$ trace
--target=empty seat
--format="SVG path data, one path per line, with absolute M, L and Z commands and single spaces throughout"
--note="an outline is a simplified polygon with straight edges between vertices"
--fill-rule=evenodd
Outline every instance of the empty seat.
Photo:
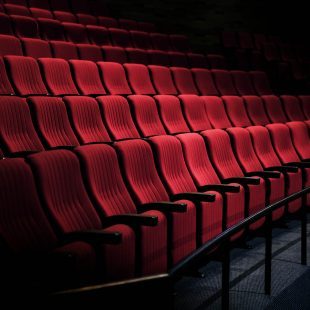
M 123 48 L 114 46 L 102 46 L 102 51 L 104 59 L 107 62 L 115 62 L 120 63 L 122 64 L 127 62 L 127 58 L 125 50 Z
M 38 18 L 37 21 L 40 29 L 41 37 L 46 40 L 65 41 L 64 30 L 62 26 L 62 25 L 59 21 L 50 19 L 42 18 Z
M 120 18 L 118 22 L 119 22 L 120 29 L 121 28 L 128 30 L 138 30 L 138 25 L 136 21 L 135 20 Z
M 203 96 L 200 98 L 202 98 L 205 104 L 205 108 L 207 112 L 208 118 L 212 127 L 216 129 L 223 129 L 227 128 L 232 127 L 231 121 L 229 119 L 227 115 L 223 101 L 220 97 L 214 96 Z
M 44 40 L 38 39 L 26 38 L 22 38 L 21 41 L 23 45 L 25 56 L 29 56 L 35 58 L 47 57 L 51 58 L 52 54 L 50 46 L 48 42 Z
M 165 34 L 159 33 L 150 33 L 150 35 L 152 42 L 153 47 L 156 49 L 164 51 L 168 51 L 172 50 L 172 48 L 170 43 L 169 36 Z
M 127 57 L 129 62 L 132 63 L 148 65 L 149 62 L 148 55 L 147 51 L 137 48 L 126 48 Z
M 213 69 L 212 72 L 213 77 L 218 90 L 219 90 L 220 94 L 224 96 L 229 95 L 238 95 L 233 83 L 232 77 L 229 71 L 223 70 L 217 70 Z
M 34 128 L 31 118 L 30 112 L 25 100 L 21 98 L 16 97 L 0 96 L 0 103 L 0 132 L 2 151 L 8 155 L 16 153 L 42 151 L 43 147 Z
M 111 141 L 106 129 L 103 124 L 98 103 L 94 98 L 83 96 L 68 96 L 63 98 L 63 99 L 66 104 L 70 117 L 72 121 L 71 123 L 76 134 L 81 144 L 110 142 Z
M 138 22 L 139 30 L 141 30 L 151 33 L 151 32 L 155 32 L 156 31 L 156 27 L 154 23 L 148 22 Z
M 26 16 L 30 17 L 31 15 L 29 9 L 25 6 L 21 5 L 9 4 L 5 4 L 3 5 L 5 9 L 5 10 L 8 15 L 13 15 Z
M 173 49 L 177 51 L 185 52 L 189 52 L 190 50 L 190 46 L 189 42 L 188 37 L 184 35 L 172 34 L 170 36 L 170 41 Z
M 114 145 L 118 152 L 122 167 L 123 174 L 130 189 L 134 196 L 137 205 L 141 205 L 160 201 L 169 202 L 170 198 L 161 181 L 156 169 L 154 158 L 151 147 L 147 142 L 139 139 L 140 140 L 131 140 L 118 142 Z M 190 253 L 196 248 L 196 212 L 194 204 L 187 200 L 176 200 L 175 204 L 186 203 L 187 207 L 186 212 L 174 212 L 170 213 L 168 225 L 171 230 L 168 236 L 171 247 L 171 255 L 169 255 L 169 265 L 175 264 Z
M 71 66 L 74 79 L 78 88 L 80 93 L 87 96 L 92 95 L 102 95 L 106 94 L 106 92 L 101 82 L 101 81 L 98 69 L 95 63 L 91 61 L 77 60 L 71 60 L 69 62 Z
M 284 110 L 289 120 L 294 121 L 302 121 L 306 119 L 306 118 L 301 108 L 300 103 L 297 97 L 294 96 L 284 95 L 279 97 L 281 98 L 284 108 Z
M 208 129 L 212 128 L 208 118 L 206 108 L 205 110 L 205 105 L 204 101 L 201 97 L 194 95 L 180 95 L 179 97 L 181 101 L 183 108 L 185 118 L 189 126 L 192 131 L 200 131 Z
M 111 45 L 108 29 L 104 27 L 91 25 L 87 25 L 86 28 L 90 42 L 93 44 L 101 46 L 104 45 Z
M 74 232 L 94 230 L 102 230 L 103 226 L 97 213 L 86 192 L 83 182 L 79 161 L 77 157 L 71 151 L 65 150 L 53 150 L 55 151 L 45 152 L 29 156 L 29 162 L 36 176 L 43 202 L 45 207 L 49 212 L 50 216 L 58 230 L 60 235 L 64 235 Z M 135 253 L 135 243 L 133 231 L 128 226 L 120 225 L 106 226 L 105 232 L 118 232 L 122 233 L 122 242 L 116 246 L 110 245 L 99 244 L 100 255 L 106 263 L 105 274 L 105 280 L 122 279 L 133 276 L 135 269 Z M 120 258 L 126 256 L 126 261 Z
M 70 8 L 69 4 L 67 0 L 49 0 L 50 5 L 52 10 L 67 11 L 71 11 Z
M 0 33 L 2 34 L 9 35 L 13 35 L 13 31 L 11 23 L 9 16 L 0 12 Z
M 107 28 L 117 28 L 119 27 L 118 22 L 115 18 L 104 16 L 98 16 L 98 24 Z
M 102 53 L 100 47 L 94 45 L 86 44 L 79 44 L 75 45 L 77 46 L 79 54 L 79 58 L 82 60 L 89 60 L 95 62 L 100 61 L 104 60 L 103 59 Z
M 53 19 L 53 15 L 51 11 L 44 9 L 34 7 L 36 8 L 34 8 L 33 7 L 29 8 L 29 9 L 31 13 L 32 17 L 37 18 L 42 18 Z
M 39 38 L 39 33 L 37 21 L 32 18 L 24 16 L 20 16 L 12 15 L 11 18 L 12 22 L 14 26 L 16 36 L 22 38 L 24 37 L 29 38 Z
M 152 47 L 151 39 L 149 35 L 149 33 L 142 31 L 138 31 L 132 30 L 131 32 L 130 30 L 131 37 L 133 44 L 136 48 L 147 49 L 151 49 Z
M 167 95 L 175 95 L 178 93 L 174 84 L 171 72 L 168 68 L 163 66 L 149 65 L 149 68 L 152 79 L 153 84 L 158 94 Z
M 243 96 L 244 95 L 256 95 L 256 93 L 252 84 L 252 82 L 250 76 L 247 72 L 243 71 L 235 70 L 230 72 L 233 78 L 235 85 L 237 91 L 239 95 Z
M 251 71 L 250 73 L 252 80 L 253 84 L 257 94 L 260 96 L 273 94 L 273 93 L 270 86 L 268 78 L 265 72 L 261 71 Z
M 134 119 L 135 119 L 137 126 L 143 137 L 147 137 L 157 135 L 165 135 L 166 133 L 162 123 L 160 119 L 155 101 L 152 97 L 143 95 L 132 95 L 127 97 L 130 104 Z
M 169 95 L 158 95 L 153 97 L 156 100 L 161 118 L 161 119 L 166 130 L 169 134 L 174 134 L 186 132 L 190 131 L 182 113 L 182 109 L 178 97 L 173 96 Z
M 45 9 L 46 10 L 51 10 L 50 6 L 49 5 L 49 1 L 47 0 L 28 0 L 29 7 Z
M 127 95 L 132 94 L 132 93 L 128 84 L 126 77 L 125 71 L 122 65 L 116 63 L 108 62 L 99 62 L 98 65 L 100 69 L 102 79 L 106 88 L 109 92 L 110 94 L 117 95 Z
M 89 42 L 85 26 L 80 24 L 65 22 L 62 23 L 62 24 L 65 30 L 68 41 L 75 43 L 89 43 Z
M 0 95 L 13 95 L 14 93 L 14 91 L 10 82 L 6 71 L 5 64 L 2 57 L 0 57 Z
M 201 95 L 208 96 L 217 96 L 220 94 L 219 93 L 214 83 L 212 75 L 210 70 L 204 69 L 200 69 L 196 68 L 191 70 L 193 74 L 197 87 Z
M 97 99 L 102 110 L 103 117 L 113 140 L 117 140 L 135 138 L 139 138 L 140 136 L 134 123 L 131 116 L 129 104 L 125 98 L 120 96 L 102 96 L 97 98 Z
M 189 66 L 189 67 L 194 68 L 206 68 L 208 66 L 207 61 L 204 55 L 203 54 L 195 53 L 187 53 L 188 60 Z
M 224 103 L 225 103 L 227 114 L 233 126 L 238 127 L 243 127 L 250 126 L 252 125 L 250 120 L 247 114 L 247 112 L 245 108 L 244 103 L 242 98 L 237 96 L 223 96 L 222 98 Z
M 225 57 L 221 55 L 215 54 L 209 54 L 206 56 L 211 69 L 227 69 L 227 65 Z
M 18 93 L 23 96 L 36 95 L 44 95 L 49 94 L 43 82 L 38 64 L 32 57 L 14 56 L 5 56 L 5 61 L 8 66 L 8 71 L 10 75 L 14 86 Z
M 132 47 L 132 44 L 129 32 L 127 30 L 115 28 L 109 28 L 110 35 L 112 40 L 112 44 L 115 46 L 124 47 Z
M 11 55 L 23 55 L 22 47 L 19 39 L 13 36 L 5 35 L 0 35 L 0 56 Z
M 95 16 L 88 14 L 83 13 L 80 13 L 76 14 L 76 15 L 78 22 L 79 23 L 85 25 L 96 25 L 97 23 L 97 18 Z
M 56 19 L 62 22 L 75 23 L 77 22 L 77 19 L 75 15 L 70 12 L 60 11 L 56 10 L 56 12 L 54 9 L 53 13 Z
M 152 95 L 156 94 L 155 90 L 151 82 L 149 73 L 148 69 L 145 65 L 139 64 L 124 64 L 125 69 L 126 69 L 128 80 L 133 91 L 136 94 Z
M 38 60 L 40 64 L 45 77 L 46 84 L 52 94 L 57 96 L 68 95 L 77 95 L 78 93 L 71 76 L 70 67 L 67 61 L 63 59 L 42 58 Z M 58 73 L 61 72 L 61 75 Z
M 299 96 L 299 100 L 301 101 L 301 105 L 303 109 L 303 111 L 308 120 L 310 119 L 310 96 Z
M 79 59 L 78 55 L 78 51 L 76 45 L 70 42 L 54 41 L 50 41 L 50 45 L 52 49 L 54 57 L 57 58 L 61 58 L 66 60 L 75 59 Z
M 268 95 L 270 96 L 261 96 L 265 106 L 267 114 L 272 123 L 278 123 L 276 122 L 284 123 L 288 121 L 288 120 L 283 110 L 283 108 L 280 100 L 279 97 L 272 95 Z
M 189 66 L 186 54 L 179 52 L 169 51 L 168 54 L 169 54 L 170 62 L 171 66 L 180 67 L 189 67 Z
M 170 69 L 172 73 L 176 87 L 179 93 L 182 94 L 194 94 L 198 95 L 198 91 L 195 85 L 191 71 L 189 69 L 183 68 L 171 67 Z
M 149 60 L 150 58 L 150 64 L 157 65 L 165 66 L 169 66 L 170 65 L 170 61 L 168 53 L 164 51 L 156 50 L 148 50 Z
M 270 121 L 266 113 L 266 112 L 263 101 L 262 101 L 261 97 L 255 96 L 244 96 L 241 98 L 243 98 L 246 108 L 248 115 L 250 119 L 254 125 L 260 125 L 264 126 L 269 123 L 270 123 Z

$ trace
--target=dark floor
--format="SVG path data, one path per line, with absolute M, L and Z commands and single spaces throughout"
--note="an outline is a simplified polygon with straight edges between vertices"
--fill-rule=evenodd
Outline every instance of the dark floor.
M 272 287 L 271 296 L 264 295 L 264 260 L 265 244 L 263 238 L 256 238 L 250 242 L 253 247 L 251 250 L 239 249 L 234 249 L 231 254 L 231 278 L 230 301 L 230 309 L 244 309 L 248 310 L 275 309 L 310 309 L 310 267 L 301 265 L 300 262 L 300 222 L 296 221 L 291 221 L 288 225 L 288 229 L 281 229 L 277 228 L 273 230 L 273 249 L 272 272 Z M 176 288 L 175 309 L 180 310 L 221 309 L 221 262 L 212 262 L 202 269 L 206 276 L 204 279 L 192 278 L 185 278 L 176 284 Z M 310 238 L 308 237 L 308 252 L 309 254 Z M 310 263 L 310 256 L 308 253 L 308 264 Z M 308 232 L 310 232 L 310 224 L 308 224 Z

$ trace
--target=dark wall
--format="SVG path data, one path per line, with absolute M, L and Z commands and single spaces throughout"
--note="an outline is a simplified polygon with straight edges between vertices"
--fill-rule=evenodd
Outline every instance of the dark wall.
M 110 0 L 109 3 L 113 14 L 118 17 L 125 17 L 140 20 L 153 21 L 158 27 L 159 31 L 182 33 L 188 34 L 191 38 L 191 42 L 196 49 L 202 51 L 212 51 L 218 43 L 218 34 L 222 29 L 243 30 L 249 30 L 255 32 L 261 32 L 269 34 L 279 34 L 283 36 L 291 36 L 296 33 L 305 32 L 309 33 L 308 14 L 304 3 L 300 0 L 296 0 L 292 3 L 286 4 L 282 1 L 262 0 L 157 0 L 153 1 L 131 0 Z

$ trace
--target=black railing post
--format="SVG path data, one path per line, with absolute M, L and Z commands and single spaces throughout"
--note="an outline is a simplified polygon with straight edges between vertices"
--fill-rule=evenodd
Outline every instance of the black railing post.
M 229 310 L 229 299 L 230 279 L 230 247 L 229 242 L 230 241 L 226 240 L 223 245 L 223 249 L 222 270 L 222 310 Z
M 302 200 L 301 215 L 301 264 L 303 265 L 307 265 L 307 209 L 306 211 L 307 205 L 307 196 L 303 196 Z
M 271 293 L 271 274 L 272 254 L 272 213 L 270 213 L 266 216 L 265 229 L 265 283 L 264 287 L 265 291 L 265 294 L 270 295 Z

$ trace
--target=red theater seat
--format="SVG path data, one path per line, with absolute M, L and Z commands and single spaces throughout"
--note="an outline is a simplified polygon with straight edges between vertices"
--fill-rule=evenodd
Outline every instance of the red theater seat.
M 29 9 L 31 13 L 32 17 L 36 18 L 40 18 L 53 19 L 53 15 L 51 11 L 45 9 L 33 7 L 30 7 Z
M 150 49 L 152 48 L 152 44 L 151 39 L 148 32 L 132 30 L 131 32 L 130 30 L 131 37 L 133 44 L 136 48 L 146 49 Z
M 27 7 L 27 6 L 22 5 L 10 4 L 5 4 L 3 5 L 7 14 L 10 15 L 26 16 L 30 17 L 32 15 Z
M 70 42 L 54 41 L 50 41 L 50 45 L 52 49 L 54 57 L 57 58 L 65 59 L 66 60 L 75 59 L 79 59 L 78 55 L 78 51 L 76 45 Z
M 252 80 L 256 93 L 260 96 L 273 94 L 273 93 L 270 86 L 268 78 L 265 72 L 261 71 L 251 71 L 250 73 Z
M 76 14 L 76 15 L 78 22 L 79 23 L 85 25 L 97 25 L 97 18 L 95 16 L 83 13 L 80 13 Z
M 191 70 L 185 68 L 171 67 L 170 69 L 172 73 L 176 87 L 179 93 L 182 94 L 193 94 L 198 95 L 198 91 L 195 85 L 192 74 Z
M 75 15 L 70 12 L 64 11 L 54 10 L 53 13 L 56 19 L 60 21 L 61 22 L 76 23 L 77 21 L 77 19 Z
M 127 56 L 125 51 L 123 48 L 114 46 L 102 46 L 102 51 L 104 58 L 105 61 L 108 62 L 116 62 L 122 64 L 127 62 Z
M 87 25 L 86 28 L 90 42 L 93 44 L 101 46 L 104 45 L 111 45 L 111 42 L 109 37 L 109 33 L 107 29 L 107 28 L 101 26 Z
M 233 83 L 232 77 L 229 71 L 223 70 L 217 70 L 213 69 L 212 72 L 213 77 L 218 90 L 222 96 L 233 95 L 238 95 Z
M 52 54 L 50 46 L 48 42 L 48 41 L 43 40 L 39 39 L 26 38 L 22 38 L 21 41 L 23 45 L 25 56 L 29 56 L 37 59 L 38 58 L 44 57 L 51 58 Z
M 13 35 L 13 30 L 9 16 L 0 12 L 0 33 L 2 34 L 9 35 Z
M 35 19 L 29 17 L 23 16 L 11 15 L 10 17 L 14 26 L 16 36 L 22 38 L 24 37 L 29 38 L 39 38 L 39 32 L 38 25 Z
M 103 26 L 107 28 L 117 28 L 119 27 L 118 22 L 115 18 L 103 16 L 98 16 L 98 21 L 99 25 Z
M 127 54 L 128 60 L 131 63 L 141 64 L 148 65 L 149 62 L 148 55 L 147 51 L 143 50 L 144 49 L 132 48 L 127 48 L 125 49 Z
M 84 25 L 68 22 L 63 22 L 62 24 L 65 30 L 66 34 L 67 40 L 74 43 L 89 43 L 89 42 L 85 26 Z
M 100 47 L 96 46 L 97 45 L 83 44 L 79 44 L 75 45 L 77 46 L 79 54 L 79 58 L 82 60 L 87 60 L 95 62 L 99 61 L 103 61 L 103 56 Z
M 289 120 L 294 121 L 302 121 L 306 120 L 306 118 L 303 112 L 301 107 L 300 102 L 297 97 L 288 95 L 284 95 L 279 97 L 281 98 L 283 104 L 284 110 Z
M 267 113 L 271 122 L 276 123 L 278 122 L 283 123 L 287 122 L 288 120 L 284 112 L 283 107 L 280 100 L 277 96 L 271 95 L 267 96 L 261 96 L 262 99 L 264 103 L 266 110 Z
M 165 34 L 159 33 L 150 33 L 150 35 L 152 42 L 153 47 L 156 49 L 164 51 L 168 51 L 172 50 L 172 48 L 170 43 L 169 36 Z
M 13 55 L 23 55 L 22 47 L 19 39 L 13 36 L 5 35 L 0 35 L 0 56 Z
M 255 96 L 244 96 L 241 98 L 243 98 L 246 108 L 248 115 L 250 119 L 254 125 L 260 125 L 265 126 L 265 125 L 270 123 L 270 121 L 266 113 L 266 112 L 263 101 L 262 101 L 261 97 Z
M 247 95 L 256 95 L 256 93 L 252 84 L 251 78 L 249 74 L 245 71 L 233 70 L 235 71 L 231 71 L 231 74 L 233 78 L 236 88 L 237 91 L 240 96 Z
M 37 20 L 39 27 L 42 39 L 48 40 L 61 41 L 65 41 L 65 39 L 64 30 L 62 25 L 59 21 L 50 19 L 42 18 L 38 18 Z
M 172 74 L 169 68 L 162 66 L 150 65 L 148 66 L 152 78 L 153 84 L 158 94 L 167 95 L 175 95 L 178 93 L 176 89 L 172 78 Z
M 171 35 L 170 36 L 170 41 L 173 49 L 177 51 L 184 52 L 190 52 L 191 49 L 190 46 L 188 37 L 184 35 L 173 34 Z
M 139 29 L 138 24 L 135 20 L 120 18 L 119 20 L 119 24 L 120 28 L 122 28 L 128 30 L 137 30 Z
M 206 69 L 202 69 L 194 68 L 196 69 L 191 69 L 198 89 L 201 95 L 208 96 L 218 96 L 219 94 L 212 77 L 211 71 L 210 71 Z
M 2 57 L 0 57 L 0 95 L 13 95 L 14 93 L 14 91 L 10 82 L 6 71 L 5 64 Z
M 130 36 L 130 34 L 127 30 L 115 28 L 109 28 L 109 30 L 113 45 L 115 46 L 122 47 L 133 47 Z

